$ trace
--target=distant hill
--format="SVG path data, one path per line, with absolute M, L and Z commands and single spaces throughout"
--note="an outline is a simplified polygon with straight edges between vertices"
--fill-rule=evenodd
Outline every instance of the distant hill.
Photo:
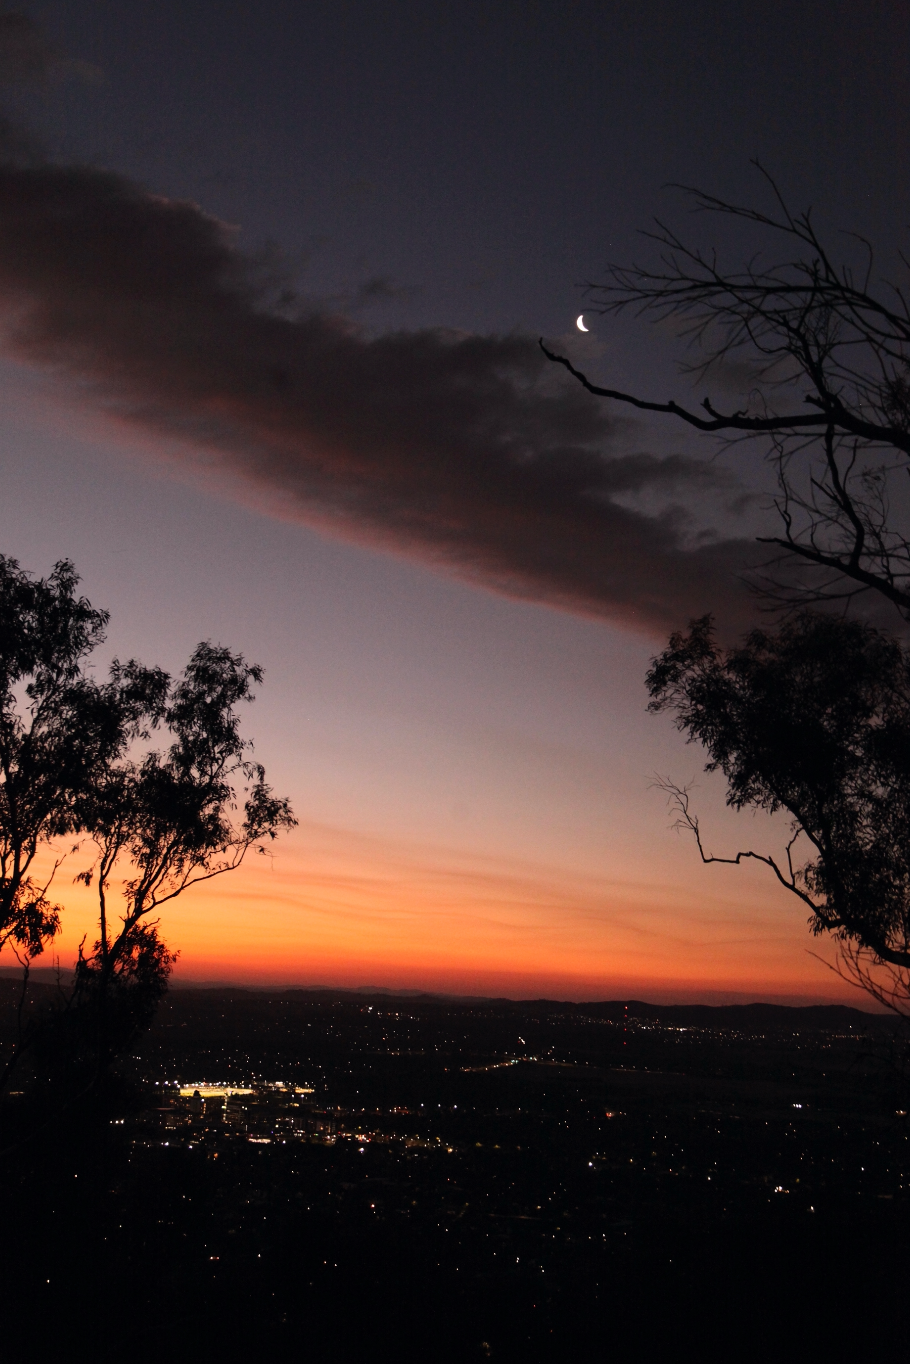
M 396 1004 L 430 1012 L 447 1009 L 488 1009 L 495 1013 L 525 1016 L 532 1013 L 571 1014 L 620 1022 L 624 1020 L 648 1020 L 681 1027 L 731 1028 L 741 1031 L 800 1031 L 817 1029 L 860 1032 L 893 1026 L 894 1015 L 870 1012 L 843 1005 L 789 1006 L 758 1002 L 741 1005 L 664 1005 L 635 1000 L 583 1002 L 546 999 L 518 1000 L 502 997 L 458 996 L 412 991 L 406 992 L 291 988 L 270 990 L 217 987 L 194 989 L 184 987 L 170 993 L 173 1008 L 189 1007 L 191 1000 L 195 1003 L 236 1000 L 238 1005 L 273 1000 L 286 1006 L 298 1003 L 388 1006 Z
M 739 1005 L 655 1005 L 641 1001 L 631 1000 L 622 1002 L 615 1001 L 579 1006 L 592 1015 L 618 1020 L 624 1017 L 653 1020 L 680 1026 L 750 1028 L 765 1030 L 785 1028 L 867 1029 L 872 1021 L 892 1020 L 892 1014 L 873 1013 L 842 1005 L 789 1006 L 758 1002 Z
M 368 986 L 351 989 L 237 986 L 220 983 L 176 983 L 168 996 L 172 1007 L 178 1009 L 208 1002 L 244 1001 L 261 1005 L 269 999 L 303 1003 L 374 1003 L 386 1006 L 395 1001 L 426 1008 L 485 1007 L 506 1013 L 557 1012 L 613 1020 L 648 1020 L 681 1027 L 728 1028 L 766 1032 L 772 1030 L 800 1031 L 812 1029 L 862 1031 L 892 1024 L 895 1016 L 837 1004 L 796 1006 L 758 1002 L 718 1005 L 694 1004 L 656 1004 L 634 999 L 583 1002 L 554 1000 L 545 998 L 520 1000 L 503 997 L 465 996 Z M 31 971 L 29 992 L 32 1002 L 49 1001 L 58 988 L 57 972 L 51 967 L 37 967 Z M 0 1004 L 8 1008 L 18 1001 L 22 977 L 17 968 L 4 967 L 0 969 Z M 69 981 L 69 972 L 60 977 L 65 989 Z

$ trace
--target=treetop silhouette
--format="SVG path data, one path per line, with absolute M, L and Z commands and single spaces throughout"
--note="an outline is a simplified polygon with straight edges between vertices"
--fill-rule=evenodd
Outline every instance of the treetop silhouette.
M 112 1055 L 150 1018 L 175 959 L 149 916 L 196 883 L 238 868 L 251 847 L 262 846 L 296 823 L 288 801 L 274 796 L 240 729 L 239 705 L 250 702 L 263 671 L 222 646 L 201 642 L 176 681 L 161 669 L 114 659 L 104 682 L 91 675 L 90 656 L 104 642 L 109 616 L 78 595 L 78 577 L 70 561 L 60 561 L 47 579 L 34 579 L 13 559 L 0 555 L 0 948 L 9 945 L 26 971 L 58 934 L 63 907 L 48 897 L 63 861 L 85 849 L 87 836 L 96 856 L 74 879 L 97 889 L 99 932 L 91 949 L 80 948 L 73 987 L 65 1011 L 92 1034 L 99 1059 Z M 36 878 L 40 855 L 55 852 L 50 874 Z M 147 747 L 156 731 L 170 741 L 163 750 Z M 26 1043 L 21 1036 L 4 1078 Z M 68 850 L 60 841 L 78 839 Z

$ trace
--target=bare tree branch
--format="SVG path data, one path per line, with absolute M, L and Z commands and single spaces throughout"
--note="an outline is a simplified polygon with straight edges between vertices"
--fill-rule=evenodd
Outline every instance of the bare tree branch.
M 663 222 L 642 235 L 657 251 L 656 262 L 609 267 L 605 281 L 588 285 L 595 313 L 618 314 L 627 311 L 675 324 L 693 357 L 682 370 L 708 381 L 718 366 L 733 359 L 747 361 L 756 379 L 746 407 L 728 412 L 706 396 L 699 411 L 673 400 L 659 402 L 596 383 L 541 340 L 542 352 L 596 396 L 673 419 L 726 443 L 767 438 L 780 492 L 776 503 L 784 533 L 760 538 L 814 574 L 809 580 L 760 575 L 755 584 L 774 610 L 833 600 L 849 604 L 860 591 L 878 594 L 910 620 L 910 533 L 893 511 L 888 487 L 910 471 L 910 313 L 904 281 L 877 280 L 871 244 L 854 234 L 847 241 L 863 257 L 859 268 L 836 260 L 817 233 L 811 212 L 792 213 L 772 178 L 758 167 L 772 193 L 773 212 L 737 205 L 683 186 L 695 211 L 728 219 L 766 237 L 778 255 L 752 255 L 740 269 L 723 267 L 716 252 L 694 247 Z M 857 586 L 845 595 L 837 583 L 843 578 Z
M 692 786 L 680 786 L 667 777 L 656 776 L 651 785 L 667 793 L 669 806 L 678 815 L 672 827 L 678 831 L 685 829 L 693 834 L 703 864 L 717 863 L 740 866 L 744 860 L 752 859 L 767 865 L 774 873 L 781 885 L 797 896 L 814 911 L 817 907 L 814 901 L 797 884 L 791 856 L 793 846 L 802 832 L 798 831 L 786 845 L 788 868 L 786 875 L 772 856 L 745 849 L 728 858 L 705 853 L 698 817 L 691 812 L 689 796 Z

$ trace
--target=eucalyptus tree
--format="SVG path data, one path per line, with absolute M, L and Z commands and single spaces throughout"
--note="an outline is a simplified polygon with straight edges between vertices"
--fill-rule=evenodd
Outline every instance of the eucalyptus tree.
M 705 862 L 758 860 L 805 906 L 813 933 L 834 935 L 842 972 L 876 998 L 905 1013 L 910 1009 L 910 664 L 904 644 L 855 617 L 857 606 L 888 603 L 899 638 L 910 621 L 910 532 L 907 495 L 910 470 L 910 306 L 907 258 L 900 256 L 890 278 L 879 270 L 871 244 L 857 236 L 845 237 L 837 253 L 821 238 L 811 211 L 793 212 L 768 176 L 769 209 L 738 205 L 696 190 L 685 191 L 700 221 L 712 221 L 729 241 L 732 228 L 742 231 L 740 263 L 658 221 L 644 236 L 651 254 L 640 264 L 614 265 L 590 290 L 589 311 L 615 315 L 630 311 L 676 333 L 687 347 L 682 371 L 710 391 L 699 405 L 595 384 L 564 356 L 541 344 L 548 357 L 605 400 L 661 417 L 722 444 L 735 456 L 745 443 L 758 443 L 774 470 L 776 522 L 761 539 L 770 549 L 764 574 L 752 579 L 762 607 L 777 617 L 776 627 L 754 631 L 736 649 L 719 646 L 709 616 L 690 623 L 653 662 L 647 679 L 653 711 L 670 711 L 680 730 L 707 750 L 707 768 L 726 777 L 728 805 L 786 814 L 790 831 L 782 855 L 751 847 L 724 857 L 710 853 L 688 788 L 663 780 L 680 825 L 692 833 Z M 716 394 L 737 381 L 744 401 L 727 406 Z
M 910 698 L 910 652 L 900 642 L 863 621 L 808 611 L 791 615 L 775 630 L 754 630 L 739 647 L 724 650 L 716 641 L 709 616 L 693 622 L 688 632 L 673 635 L 666 650 L 653 661 L 647 680 L 653 712 L 669 712 L 689 741 L 700 743 L 708 753 L 707 772 L 720 771 L 727 781 L 727 804 L 736 810 L 757 809 L 786 815 L 789 833 L 781 854 L 751 847 L 723 857 L 710 852 L 687 788 L 664 780 L 679 826 L 691 832 L 704 862 L 741 864 L 750 859 L 765 865 L 806 910 L 813 934 L 830 934 L 838 944 L 840 968 L 847 978 L 899 1012 L 910 1010 Z
M 236 869 L 253 846 L 261 847 L 295 823 L 288 801 L 274 796 L 240 729 L 239 705 L 251 701 L 263 671 L 222 646 L 201 642 L 177 680 L 163 670 L 114 659 L 102 681 L 92 672 L 91 655 L 104 643 L 109 616 L 78 593 L 79 579 L 71 562 L 60 561 L 47 578 L 34 578 L 12 559 L 0 555 L 0 950 L 7 947 L 23 968 L 23 998 L 30 965 L 57 937 L 65 904 L 58 903 L 61 866 L 91 846 L 95 857 L 74 879 L 96 889 L 99 917 L 96 941 L 79 948 L 73 985 L 51 1025 L 22 1031 L 0 1070 L 0 1090 L 23 1052 L 34 1042 L 47 1060 L 56 1048 L 58 1069 L 77 1055 L 101 1069 L 149 1020 L 166 984 L 176 955 L 160 936 L 156 913 L 196 883 Z M 163 751 L 150 746 L 156 730 L 170 740 Z
M 92 1020 L 102 1057 L 126 1043 L 150 1015 L 165 986 L 175 956 L 159 936 L 157 914 L 191 887 L 237 869 L 251 849 L 259 849 L 296 823 L 287 799 L 276 797 L 266 782 L 264 767 L 252 760 L 250 742 L 241 736 L 239 706 L 253 699 L 253 686 L 262 682 L 262 669 L 223 647 L 201 642 L 177 681 L 168 681 L 157 723 L 172 742 L 163 750 L 154 749 L 112 765 L 81 808 L 81 818 L 96 849 L 95 860 L 78 878 L 97 889 L 99 935 L 90 953 L 80 949 L 73 1002 Z
M 63 855 L 46 856 L 63 838 L 82 832 L 84 801 L 160 713 L 166 689 L 166 674 L 131 663 L 113 662 L 106 681 L 97 681 L 88 669 L 89 655 L 103 643 L 109 616 L 77 594 L 78 578 L 70 561 L 60 561 L 47 579 L 34 579 L 13 559 L 0 555 L 0 949 L 7 946 L 26 964 L 40 954 L 60 929 L 60 907 L 47 898 Z

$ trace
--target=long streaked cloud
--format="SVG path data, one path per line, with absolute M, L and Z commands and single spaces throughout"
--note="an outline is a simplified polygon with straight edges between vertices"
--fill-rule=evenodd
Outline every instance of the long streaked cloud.
M 85 399 L 142 428 L 204 446 L 289 516 L 409 554 L 504 592 L 661 631 L 711 608 L 732 623 L 746 615 L 746 595 L 736 575 L 757 558 L 753 543 L 736 538 L 690 546 L 685 518 L 673 510 L 654 516 L 629 508 L 629 495 L 699 496 L 716 480 L 709 464 L 620 453 L 606 407 L 552 371 L 531 337 L 469 335 L 436 329 L 370 336 L 346 320 L 317 311 L 293 318 L 272 304 L 229 229 L 190 203 L 165 200 L 110 172 L 45 164 L 0 166 L 0 339 L 8 354 L 77 382 Z

